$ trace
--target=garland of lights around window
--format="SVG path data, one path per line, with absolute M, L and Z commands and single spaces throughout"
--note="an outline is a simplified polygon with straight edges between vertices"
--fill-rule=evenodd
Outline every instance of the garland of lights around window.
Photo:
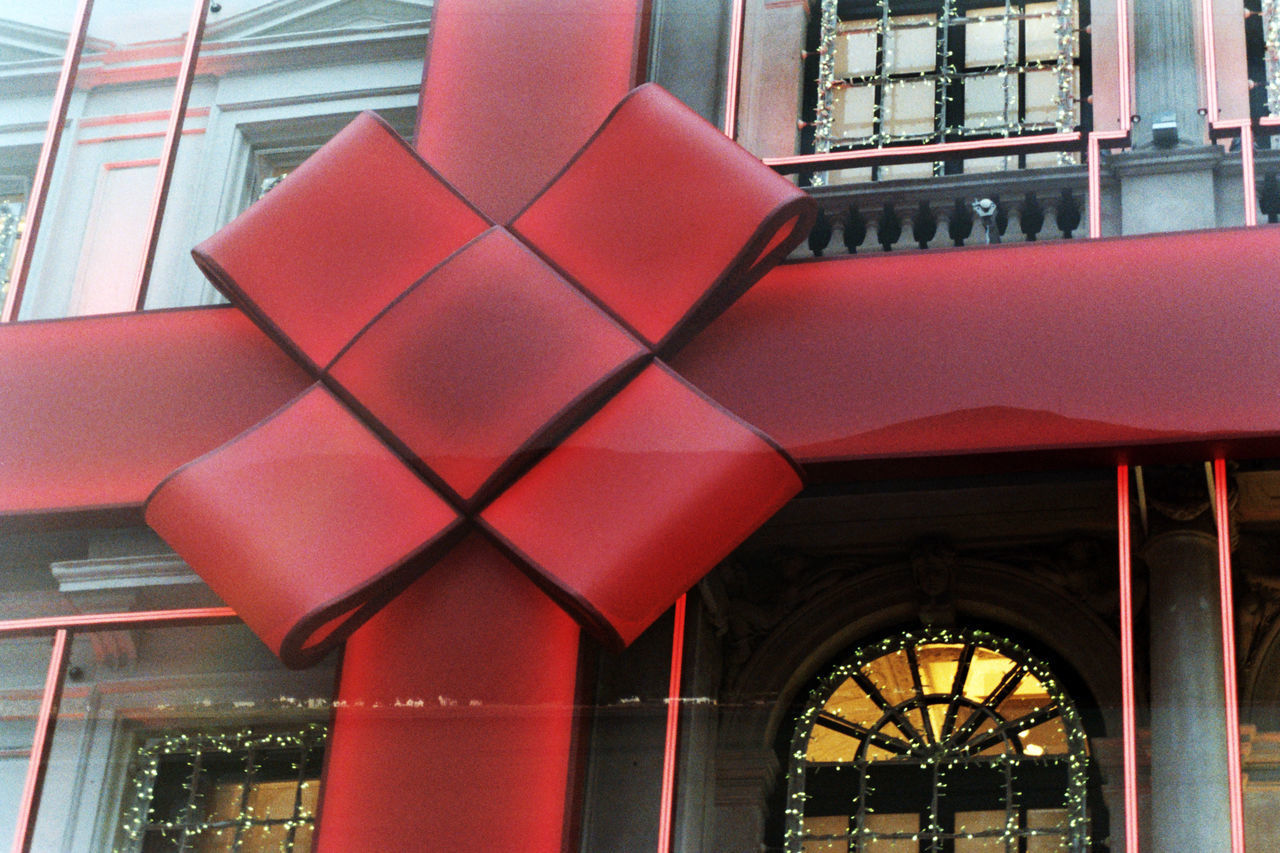
M 178 732 L 147 737 L 132 755 L 129 770 L 130 789 L 125 792 L 117 853 L 136 850 L 173 849 L 207 851 L 269 849 L 299 853 L 311 849 L 319 787 L 319 776 L 328 730 L 327 725 L 313 724 L 286 731 L 246 728 L 234 731 Z
M 1089 747 L 1076 707 L 1046 666 L 1019 644 L 983 631 L 929 628 L 893 636 L 862 648 L 823 677 L 811 693 L 798 717 L 789 757 L 786 847 L 788 853 L 891 850 L 948 851 L 1067 851 L 1085 853 L 1091 848 L 1087 802 Z
M 1079 0 L 1007 1 L 976 10 L 970 2 L 960 12 L 957 0 L 941 0 L 936 4 L 905 4 L 900 0 L 822 0 L 817 51 L 818 82 L 814 116 L 814 149 L 816 153 L 913 143 L 929 143 L 981 137 L 1008 137 L 1030 133 L 1068 131 L 1079 125 Z M 826 175 L 814 175 L 814 183 L 826 183 Z M 942 163 L 934 163 L 933 173 L 941 173 Z

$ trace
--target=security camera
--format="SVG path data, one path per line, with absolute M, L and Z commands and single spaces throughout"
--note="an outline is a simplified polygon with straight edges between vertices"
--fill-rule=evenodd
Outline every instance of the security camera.
M 973 201 L 971 206 L 975 214 L 979 219 L 985 230 L 988 243 L 999 243 L 1001 238 L 996 220 L 998 209 L 997 203 L 989 198 L 981 198 Z

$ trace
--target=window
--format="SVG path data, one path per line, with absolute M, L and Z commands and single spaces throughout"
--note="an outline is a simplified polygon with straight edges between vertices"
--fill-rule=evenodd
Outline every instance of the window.
M 1280 115 L 1280 0 L 1245 0 L 1245 35 L 1251 116 L 1255 118 Z
M 800 712 L 792 744 L 789 771 L 787 846 L 788 853 L 945 851 L 952 853 L 1083 851 L 1090 849 L 1086 806 L 1088 745 L 1074 705 L 1046 667 L 1017 645 L 982 631 L 902 633 L 861 649 L 822 678 Z
M 203 853 L 226 851 L 310 851 L 318 801 L 321 767 L 327 730 L 322 725 L 316 724 L 290 731 L 245 729 L 227 732 L 167 732 L 142 737 L 131 762 L 129 776 L 132 789 L 126 793 L 118 851 L 160 851 L 181 850 Z
M 1039 2 L 976 0 L 822 0 L 817 39 L 812 147 L 818 152 L 1068 131 L 1082 125 L 1081 97 L 1087 65 L 1081 58 L 1087 42 L 1081 27 L 1085 0 L 1046 0 Z M 962 168 L 958 161 L 953 164 L 931 163 L 899 165 L 854 171 L 853 178 L 921 177 Z M 1062 155 L 1052 153 L 967 160 L 967 171 L 985 171 L 1025 166 L 1059 164 Z

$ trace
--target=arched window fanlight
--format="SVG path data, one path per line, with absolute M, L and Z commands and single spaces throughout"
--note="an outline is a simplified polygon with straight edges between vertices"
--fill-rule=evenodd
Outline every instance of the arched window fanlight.
M 798 718 L 790 754 L 786 840 L 788 853 L 917 853 L 1041 853 L 1054 850 L 1084 853 L 1090 848 L 1087 806 L 1088 743 L 1075 706 L 1046 666 L 1019 644 L 983 631 L 926 629 L 897 635 L 859 649 L 851 658 L 833 668 L 811 692 Z

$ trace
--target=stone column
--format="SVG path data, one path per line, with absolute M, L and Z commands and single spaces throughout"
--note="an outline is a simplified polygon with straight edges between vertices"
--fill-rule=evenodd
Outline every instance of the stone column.
M 1197 112 L 1205 105 L 1200 58 L 1199 5 L 1185 0 L 1132 0 L 1135 110 L 1142 120 L 1133 127 L 1133 150 L 1111 158 L 1120 180 L 1121 234 L 1132 234 L 1210 228 L 1236 221 L 1239 204 L 1223 206 L 1221 214 L 1216 203 L 1215 172 L 1222 158 L 1221 149 L 1206 142 L 1206 119 Z M 1177 148 L 1154 148 L 1152 123 L 1171 111 L 1177 121 Z
M 1205 119 L 1196 112 L 1203 106 L 1197 19 L 1199 6 L 1184 0 L 1135 0 L 1131 5 L 1134 24 L 1133 44 L 1136 75 L 1135 85 L 1136 107 L 1142 120 L 1134 130 L 1134 143 L 1139 147 L 1151 142 L 1151 124 L 1159 114 L 1171 111 L 1176 115 L 1179 139 L 1196 146 L 1205 140 Z
M 1146 544 L 1141 554 L 1150 570 L 1151 670 L 1151 827 L 1146 833 L 1151 842 L 1143 847 L 1153 853 L 1224 853 L 1230 849 L 1227 779 L 1228 775 L 1216 537 L 1201 530 L 1182 527 L 1155 534 Z
M 762 849 L 769 796 L 778 777 L 779 762 L 772 750 L 746 748 L 734 750 L 721 749 L 717 754 L 716 781 L 716 849 L 728 853 L 751 853 Z

